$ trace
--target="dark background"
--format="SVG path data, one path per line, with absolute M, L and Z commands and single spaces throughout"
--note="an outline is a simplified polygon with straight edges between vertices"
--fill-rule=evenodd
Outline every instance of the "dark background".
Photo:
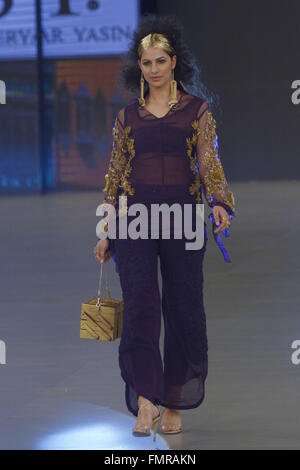
M 292 90 L 291 85 L 294 80 L 300 79 L 299 49 L 300 43 L 300 2 L 296 0 L 257 0 L 245 1 L 229 0 L 191 1 L 183 2 L 179 0 L 157 0 L 157 9 L 160 14 L 175 12 L 184 24 L 187 41 L 202 65 L 203 79 L 208 88 L 220 95 L 221 112 L 216 117 L 218 127 L 220 154 L 229 176 L 230 180 L 256 180 L 295 179 L 299 177 L 300 105 L 293 104 L 291 100 Z
M 300 0 L 294 0 L 226 0 L 195 1 L 169 0 L 141 0 L 139 13 L 175 14 L 184 26 L 186 40 L 201 67 L 203 84 L 218 96 L 220 103 L 214 114 L 219 140 L 220 155 L 228 181 L 275 180 L 299 179 L 299 105 L 292 102 L 292 83 L 300 78 L 298 52 L 300 41 Z M 92 190 L 103 188 L 110 155 L 114 114 L 121 106 L 126 105 L 126 98 L 117 87 L 108 95 L 107 91 L 121 63 L 119 56 L 100 56 L 84 59 L 43 60 L 43 67 L 38 67 L 39 61 L 0 62 L 0 78 L 7 83 L 7 104 L 0 107 L 0 194 L 81 189 Z M 90 89 L 92 75 L 97 81 L 98 91 L 88 96 L 84 90 Z M 64 61 L 69 74 L 63 83 L 60 72 L 64 66 Z M 76 91 L 72 90 L 73 76 L 78 82 Z M 76 122 L 76 129 L 71 135 L 71 122 Z M 103 102 L 99 107 L 99 95 Z M 99 117 L 99 108 L 104 115 Z M 96 77 L 95 70 L 101 71 Z M 83 137 L 84 145 L 79 144 Z

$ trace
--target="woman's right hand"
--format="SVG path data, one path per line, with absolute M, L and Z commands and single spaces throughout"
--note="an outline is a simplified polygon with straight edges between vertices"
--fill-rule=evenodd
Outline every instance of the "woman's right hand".
M 95 255 L 97 260 L 101 263 L 108 261 L 111 257 L 109 250 L 109 240 L 107 239 L 102 239 L 98 241 L 96 246 L 95 249 Z

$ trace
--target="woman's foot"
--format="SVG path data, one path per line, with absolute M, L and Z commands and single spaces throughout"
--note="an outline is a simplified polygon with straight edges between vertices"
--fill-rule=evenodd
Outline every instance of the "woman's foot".
M 147 406 L 143 406 L 139 408 L 138 415 L 135 427 L 134 427 L 133 431 L 136 431 L 143 430 L 141 431 L 150 430 L 152 426 L 153 419 L 160 415 L 160 413 L 159 408 L 146 398 L 141 398 L 139 397 L 138 401 L 138 405 L 139 407 L 144 404 L 147 404 Z
M 181 410 L 179 410 L 164 408 L 161 421 L 161 425 L 160 426 L 162 431 L 166 433 L 173 433 L 180 432 L 181 430 Z

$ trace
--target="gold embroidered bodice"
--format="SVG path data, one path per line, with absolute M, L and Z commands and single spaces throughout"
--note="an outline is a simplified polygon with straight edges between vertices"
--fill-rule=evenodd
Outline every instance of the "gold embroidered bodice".
M 216 129 L 216 124 L 208 105 L 202 98 L 181 91 L 181 96 L 178 103 L 163 117 L 158 117 L 139 104 L 137 99 L 132 103 L 120 110 L 115 120 L 113 131 L 113 144 L 108 171 L 105 176 L 106 182 L 103 192 L 105 196 L 103 201 L 116 205 L 117 201 L 117 195 L 134 195 L 134 183 L 157 184 L 186 184 L 190 194 L 195 195 L 197 203 L 202 203 L 202 189 L 209 206 L 221 205 L 227 210 L 229 214 L 234 215 L 235 208 L 234 197 L 229 188 L 220 159 Z

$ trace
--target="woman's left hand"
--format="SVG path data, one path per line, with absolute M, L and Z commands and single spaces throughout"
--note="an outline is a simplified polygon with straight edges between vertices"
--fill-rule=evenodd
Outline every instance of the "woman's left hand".
M 213 231 L 217 233 L 224 230 L 230 226 L 229 217 L 227 211 L 221 206 L 214 206 L 213 209 L 213 214 L 216 224 L 222 224 Z

